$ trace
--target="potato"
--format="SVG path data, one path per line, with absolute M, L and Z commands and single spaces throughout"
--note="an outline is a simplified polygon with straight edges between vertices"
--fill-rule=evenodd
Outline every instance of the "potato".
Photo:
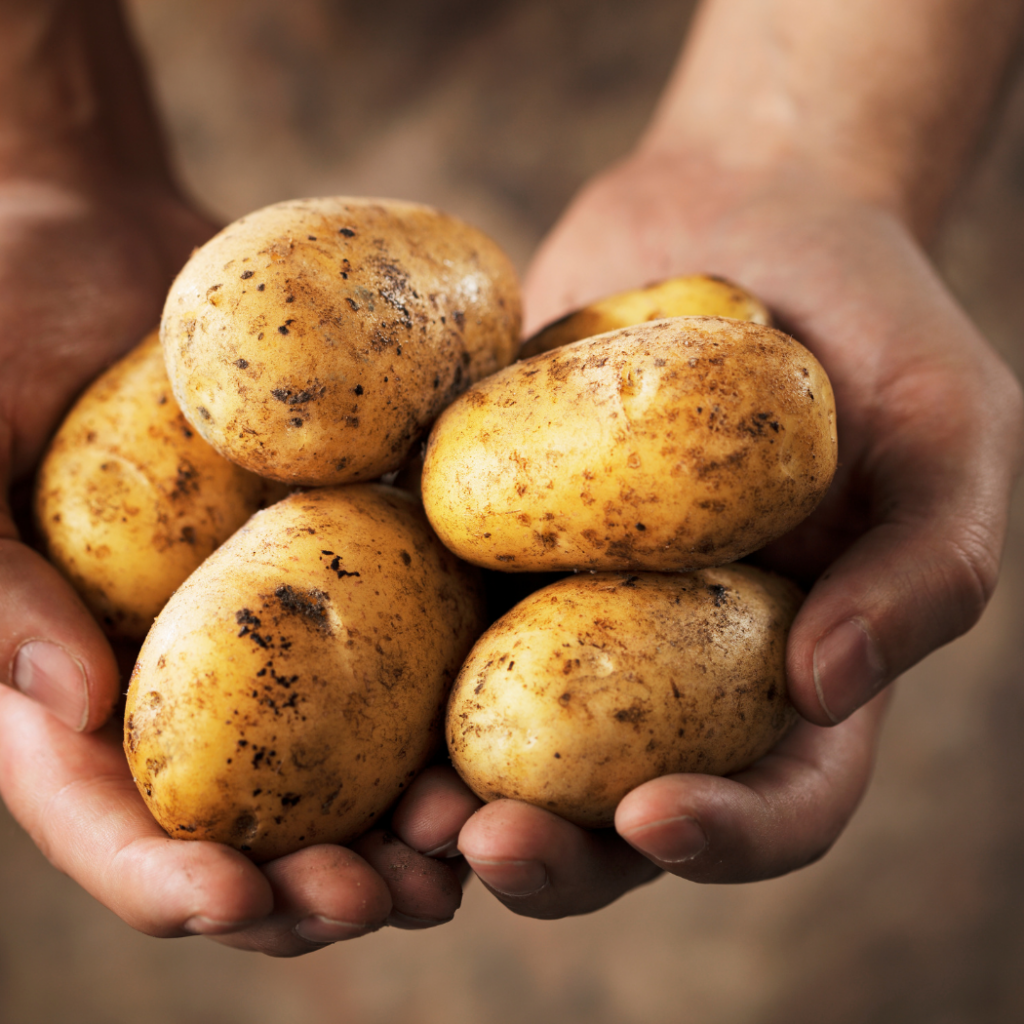
M 260 508 L 285 496 L 287 488 L 244 471 L 220 456 L 192 430 L 175 403 L 165 369 L 158 337 L 155 331 L 84 391 L 53 439 L 39 471 L 35 496 L 35 517 L 50 560 L 64 573 L 110 636 L 141 640 L 172 593 L 203 560 Z
M 156 820 L 172 837 L 228 843 L 260 862 L 314 843 L 347 843 L 372 825 L 424 765 L 439 739 L 446 695 L 462 661 L 483 626 L 478 577 L 439 544 L 414 498 L 393 488 L 370 484 L 297 493 L 255 516 L 194 573 L 165 607 L 143 645 L 128 691 L 124 745 L 135 780 Z
M 485 801 L 508 797 L 540 806 L 582 826 L 611 825 L 617 804 L 630 790 L 651 779 L 680 771 L 725 775 L 747 767 L 773 747 L 797 718 L 786 694 L 785 653 L 787 633 L 800 602 L 800 593 L 787 581 L 741 564 L 683 574 L 597 573 L 566 578 L 532 594 L 491 627 L 475 645 L 454 686 L 447 710 L 446 735 L 452 762 L 468 786 Z
M 516 273 L 495 243 L 469 225 L 429 207 L 395 201 L 327 198 L 278 203 L 238 220 L 197 251 L 173 283 L 160 329 L 173 390 L 191 424 L 223 455 L 256 473 L 293 484 L 318 485 L 370 480 L 400 467 L 440 411 L 471 383 L 510 363 L 518 349 L 521 318 Z
M 812 355 L 792 338 L 766 326 L 719 318 L 680 318 L 649 323 L 580 341 L 513 365 L 471 388 L 442 414 L 429 437 L 421 484 L 425 510 L 442 541 L 461 557 L 480 566 L 508 571 L 544 571 L 578 569 L 686 570 L 737 560 L 795 526 L 820 502 L 834 474 L 837 456 L 834 400 L 826 374 Z
M 680 316 L 720 316 L 771 325 L 771 316 L 766 307 L 750 293 L 725 279 L 709 275 L 690 275 L 677 277 L 643 288 L 626 291 L 601 299 L 550 324 L 524 343 L 519 358 L 527 358 L 582 339 L 648 321 Z

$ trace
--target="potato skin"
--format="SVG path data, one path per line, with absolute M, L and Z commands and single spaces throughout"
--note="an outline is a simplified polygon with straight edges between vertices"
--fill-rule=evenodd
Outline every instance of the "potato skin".
M 483 627 L 477 575 L 440 546 L 414 498 L 384 485 L 358 485 L 297 493 L 256 516 L 197 570 L 167 604 L 144 643 L 129 686 L 125 724 L 125 749 L 136 783 L 155 818 L 172 837 L 228 843 L 261 862 L 315 843 L 347 843 L 371 826 L 424 765 L 439 739 L 445 698 L 464 656 Z
M 395 201 L 338 197 L 282 202 L 239 219 L 194 253 L 168 293 L 160 330 L 174 393 L 191 423 L 220 453 L 256 473 L 293 484 L 318 485 L 370 480 L 400 467 L 438 413 L 469 384 L 510 363 L 518 349 L 521 318 L 516 273 L 502 251 L 481 232 L 430 207 Z
M 93 383 L 76 402 L 50 444 L 36 480 L 35 517 L 49 559 L 63 572 L 110 636 L 141 641 L 171 594 L 203 560 L 259 509 L 287 495 L 287 488 L 247 472 L 222 457 L 191 429 L 174 400 L 164 366 L 158 335 L 155 331 Z
M 515 364 L 470 389 L 442 414 L 429 437 L 422 479 L 423 502 L 435 530 L 449 548 L 476 565 L 507 571 L 598 570 L 686 570 L 738 560 L 796 525 L 815 508 L 830 484 L 837 461 L 834 400 L 826 373 L 805 348 L 783 333 L 761 325 L 720 318 L 679 318 L 648 323 L 580 341 Z
M 771 326 L 771 315 L 763 303 L 743 288 L 725 279 L 710 275 L 687 275 L 673 278 L 645 287 L 617 293 L 590 304 L 546 326 L 523 344 L 519 356 L 524 359 L 579 340 L 648 321 L 681 316 L 713 316 L 739 319 Z
M 566 578 L 529 596 L 490 628 L 475 645 L 454 686 L 447 710 L 446 737 L 454 766 L 470 788 L 485 801 L 504 797 L 527 801 L 589 828 L 611 825 L 617 804 L 630 790 L 651 779 L 681 771 L 725 775 L 748 766 L 773 747 L 797 719 L 786 692 L 785 651 L 788 630 L 802 599 L 798 589 L 786 580 L 741 564 L 682 574 L 589 574 Z

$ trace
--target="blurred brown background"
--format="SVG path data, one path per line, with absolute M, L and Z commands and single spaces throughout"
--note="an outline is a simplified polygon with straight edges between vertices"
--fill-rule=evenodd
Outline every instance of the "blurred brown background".
M 1024 507 L 1018 501 L 1000 590 L 978 628 L 910 673 L 899 688 L 873 787 L 852 826 L 825 860 L 793 876 L 753 886 L 708 889 L 665 878 L 591 917 L 550 923 L 517 919 L 473 884 L 454 923 L 430 933 L 385 932 L 293 961 L 270 961 L 198 940 L 160 941 L 136 934 L 49 867 L 3 811 L 0 822 L 0 1021 L 90 1024 L 256 1024 L 301 1021 L 305 1024 L 548 1024 L 813 1024 L 1019 1024 L 1024 1015 Z M 374 0 L 131 0 L 186 181 L 209 208 L 227 219 L 279 198 L 330 193 L 391 195 L 436 203 L 488 229 L 521 266 L 580 182 L 631 146 L 671 66 L 692 5 L 681 0 Z M 1024 75 L 1019 75 L 981 163 L 959 200 L 935 252 L 943 273 L 988 336 L 1021 373 L 1024 360 Z

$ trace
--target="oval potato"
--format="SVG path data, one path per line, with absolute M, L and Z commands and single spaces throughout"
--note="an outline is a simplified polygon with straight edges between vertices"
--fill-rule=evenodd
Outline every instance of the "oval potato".
M 524 343 L 520 351 L 520 358 L 524 359 L 588 337 L 653 320 L 682 316 L 718 316 L 744 320 L 770 326 L 772 321 L 769 311 L 755 296 L 728 280 L 710 275 L 699 274 L 675 277 L 649 286 L 617 293 L 592 303 L 546 326 Z
M 483 626 L 477 575 L 440 546 L 414 498 L 384 485 L 360 485 L 295 494 L 253 518 L 194 573 L 165 607 L 142 647 L 128 691 L 124 746 L 136 783 L 156 820 L 172 837 L 228 843 L 261 862 L 314 843 L 347 843 L 371 826 L 426 763 L 439 737 L 446 695 L 462 661 Z
M 429 437 L 421 484 L 424 504 L 435 530 L 449 548 L 472 563 L 509 572 L 577 569 L 687 570 L 737 560 L 791 529 L 813 510 L 829 486 L 837 464 L 834 399 L 827 375 L 811 353 L 787 335 L 762 325 L 718 318 L 680 318 L 647 323 L 571 344 L 515 364 L 470 389 L 442 414 Z
M 538 805 L 587 828 L 611 825 L 617 804 L 630 790 L 651 779 L 680 771 L 725 775 L 748 766 L 773 747 L 797 719 L 786 693 L 785 654 L 787 632 L 801 600 L 798 590 L 786 580 L 741 564 L 682 574 L 589 574 L 566 578 L 530 595 L 490 628 L 475 645 L 454 686 L 447 710 L 446 736 L 452 761 L 463 780 L 482 799 L 512 798 Z
M 471 383 L 510 363 L 518 349 L 521 318 L 516 273 L 499 248 L 481 232 L 433 208 L 405 202 L 340 197 L 282 202 L 239 219 L 195 252 L 171 287 L 160 330 L 174 392 L 191 424 L 223 455 L 258 474 L 294 484 L 317 485 L 369 480 L 400 467 L 438 413 Z
M 191 428 L 176 405 L 164 366 L 158 335 L 155 331 L 93 383 L 76 402 L 53 439 L 41 465 L 35 490 L 35 516 L 49 558 L 66 576 L 110 636 L 142 641 L 158 612 L 182 582 L 257 510 L 285 496 L 287 488 L 249 473 L 220 456 Z

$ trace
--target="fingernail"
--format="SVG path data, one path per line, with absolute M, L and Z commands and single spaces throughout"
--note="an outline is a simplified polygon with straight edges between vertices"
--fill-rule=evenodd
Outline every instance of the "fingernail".
M 197 935 L 217 935 L 240 931 L 252 925 L 256 921 L 225 921 L 213 919 L 202 915 L 195 915 L 186 921 L 182 926 L 185 931 Z
M 423 918 L 405 914 L 401 912 L 393 910 L 386 921 L 388 925 L 408 930 L 419 930 L 436 927 L 449 922 L 453 918 L 439 919 Z
M 355 937 L 377 930 L 380 925 L 368 924 L 363 924 L 334 920 L 318 915 L 314 915 L 302 920 L 295 926 L 294 931 L 299 937 L 308 942 L 319 944 L 327 944 Z
M 460 855 L 457 844 L 458 838 L 457 836 L 431 850 L 424 853 L 425 856 L 437 859 L 448 859 L 456 857 Z
M 45 707 L 50 713 L 75 730 L 82 731 L 88 720 L 88 690 L 83 666 L 62 647 L 46 641 L 28 641 L 18 651 L 14 661 L 12 682 L 19 691 Z
M 467 857 L 469 864 L 485 884 L 495 891 L 505 896 L 522 897 L 533 895 L 547 886 L 548 878 L 544 865 L 538 862 L 526 861 L 492 861 Z
M 886 681 L 885 665 L 877 644 L 864 623 L 857 619 L 850 619 L 837 626 L 818 641 L 813 656 L 813 674 L 816 691 L 821 707 L 834 724 L 844 720 L 882 688 Z
M 693 816 L 681 816 L 651 823 L 623 834 L 623 838 L 642 852 L 660 862 L 668 864 L 678 864 L 694 859 L 706 849 L 708 844 L 707 836 L 699 822 Z

